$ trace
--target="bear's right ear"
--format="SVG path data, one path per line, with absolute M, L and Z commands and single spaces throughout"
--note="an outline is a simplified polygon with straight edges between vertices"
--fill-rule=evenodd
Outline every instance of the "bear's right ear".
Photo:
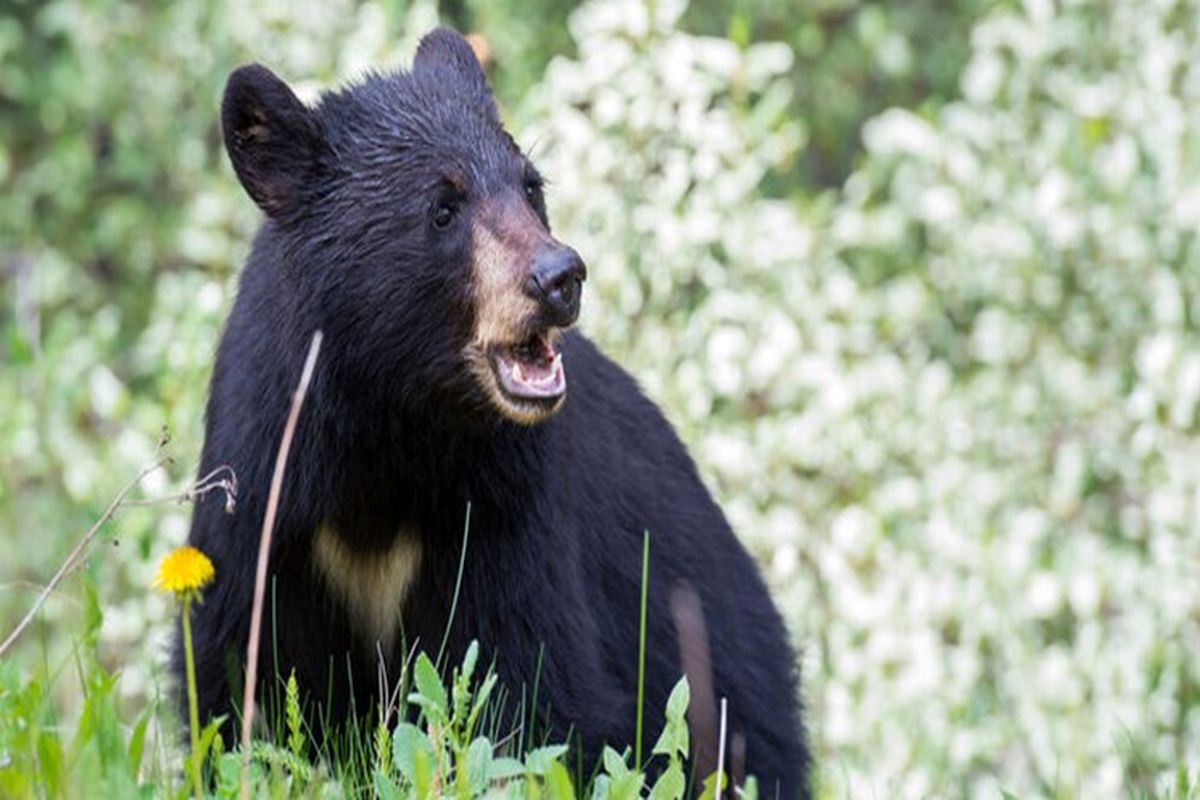
M 272 218 L 285 217 L 302 207 L 310 189 L 323 172 L 330 151 L 314 113 L 302 103 L 285 83 L 267 68 L 256 64 L 241 67 L 232 73 L 227 82 L 221 107 L 221 121 L 225 146 L 239 180 L 253 200 Z

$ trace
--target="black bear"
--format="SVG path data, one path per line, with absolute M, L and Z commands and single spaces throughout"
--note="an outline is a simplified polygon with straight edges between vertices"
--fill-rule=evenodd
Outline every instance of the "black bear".
M 256 238 L 216 357 L 200 472 L 231 466 L 240 486 L 235 510 L 210 495 L 196 505 L 189 541 L 212 557 L 217 576 L 193 616 L 201 719 L 238 712 L 260 528 L 285 417 L 313 331 L 323 330 L 324 345 L 292 446 L 272 546 L 260 661 L 266 714 L 280 677 L 295 672 L 317 729 L 378 707 L 377 672 L 381 658 L 396 676 L 408 642 L 436 652 L 445 635 L 451 664 L 476 640 L 514 697 L 536 690 L 538 730 L 575 743 L 581 761 L 594 759 L 605 742 L 620 750 L 635 739 L 643 533 L 650 535 L 645 693 L 646 752 L 658 734 L 668 693 L 686 669 L 692 670 L 695 751 L 715 753 L 717 698 L 728 698 L 730 756 L 772 797 L 808 796 L 808 756 L 802 730 L 794 654 L 755 564 L 736 539 L 671 427 L 630 377 L 573 329 L 587 272 L 580 255 L 550 235 L 540 174 L 503 128 L 485 75 L 462 36 L 441 28 L 423 38 L 410 71 L 370 75 L 307 106 L 263 66 L 240 67 L 228 80 L 220 114 L 225 144 L 237 176 L 267 217 Z

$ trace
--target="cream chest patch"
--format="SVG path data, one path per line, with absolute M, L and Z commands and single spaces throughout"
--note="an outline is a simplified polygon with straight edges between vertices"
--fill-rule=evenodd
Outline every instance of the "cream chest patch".
M 392 647 L 400 624 L 404 599 L 417 577 L 422 553 L 419 538 L 403 530 L 388 551 L 365 553 L 355 551 L 328 527 L 322 526 L 317 533 L 312 550 L 314 566 L 332 592 L 346 606 L 357 633 L 373 644 L 377 641 L 386 652 Z

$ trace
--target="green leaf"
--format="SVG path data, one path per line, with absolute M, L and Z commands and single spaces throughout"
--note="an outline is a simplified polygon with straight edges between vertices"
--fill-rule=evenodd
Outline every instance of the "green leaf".
M 200 764 L 204 763 L 208 753 L 215 739 L 219 734 L 220 728 L 226 717 L 223 715 L 213 719 L 203 728 L 199 737 L 197 758 Z
M 61 740 L 57 735 L 48 732 L 40 731 L 36 738 L 37 762 L 39 766 L 37 778 L 39 783 L 53 789 L 58 788 L 61 781 L 67 777 L 64 773 L 64 755 Z M 47 796 L 53 796 L 54 792 L 48 792 Z
M 489 780 L 493 781 L 509 779 L 523 775 L 525 772 L 525 767 L 523 763 L 517 759 L 506 757 L 494 758 L 491 762 L 489 768 Z
M 216 768 L 217 780 L 217 792 L 220 797 L 236 797 L 239 791 L 241 768 L 241 757 L 239 753 L 230 752 L 224 754 L 218 759 Z M 257 765 L 252 765 L 253 770 Z
M 594 780 L 592 784 L 591 800 L 606 800 L 610 795 L 611 778 L 606 774 L 599 774 Z
M 547 793 L 554 800 L 576 800 L 575 794 L 569 772 L 561 762 L 553 761 L 548 764 L 545 778 Z
M 473 795 L 482 794 L 488 785 L 491 772 L 492 758 L 492 745 L 486 737 L 478 737 L 472 742 L 467 751 L 466 758 L 466 771 L 468 784 Z
M 436 761 L 434 748 L 424 731 L 411 723 L 401 722 L 394 731 L 392 738 L 392 759 L 396 769 L 414 786 L 419 786 L 419 778 L 428 778 Z
M 606 774 L 615 779 L 622 778 L 630 772 L 626 760 L 628 756 L 628 749 L 626 749 L 625 754 L 619 754 L 611 747 L 605 746 L 602 753 L 602 758 Z
M 417 688 L 417 692 L 409 696 L 409 701 L 420 706 L 431 719 L 442 720 L 447 718 L 448 711 L 446 690 L 436 669 L 432 662 L 424 652 L 418 656 L 414 669 L 414 678 Z
M 677 762 L 673 762 L 660 776 L 649 794 L 649 800 L 680 800 L 683 796 L 686 783 L 681 765 Z
M 690 687 L 685 674 L 675 685 L 668 699 L 666 710 L 666 719 L 672 721 L 683 721 L 690 701 Z
M 85 599 L 85 604 L 83 641 L 86 647 L 94 646 L 103 623 L 103 611 L 94 582 L 90 578 L 82 582 Z
M 663 729 L 651 752 L 673 758 L 677 755 L 685 757 L 690 747 L 689 736 L 685 715 L 690 699 L 690 689 L 685 675 L 676 684 L 669 696 L 665 713 L 666 721 Z
M 151 717 L 152 706 L 147 706 L 139 716 L 132 730 L 128 747 L 128 762 L 131 773 L 135 775 L 139 774 L 144 752 L 145 737 Z
M 300 757 L 305 744 L 300 706 L 298 682 L 293 668 L 287 680 L 285 694 L 285 713 L 288 732 L 288 745 L 293 755 Z
M 636 771 L 630 771 L 625 775 L 612 781 L 609 792 L 609 800 L 639 800 L 644 784 L 644 774 Z
M 686 756 L 689 749 L 689 732 L 685 722 L 670 719 L 665 725 L 651 752 L 673 758 L 677 756 Z
M 376 794 L 382 800 L 407 800 L 395 781 L 380 771 L 377 770 L 374 774 L 374 786 Z
M 704 779 L 703 784 L 703 789 L 698 800 L 714 800 L 717 794 L 718 772 L 715 771 Z M 720 775 L 720 783 L 722 792 L 729 787 L 728 775 L 723 772 Z
M 472 640 L 467 650 L 462 663 L 461 674 L 464 679 L 469 681 L 473 674 L 478 657 L 479 648 L 477 640 Z
M 489 697 L 496 685 L 498 679 L 495 673 L 489 673 L 481 685 L 476 693 L 472 709 L 468 717 L 467 724 L 467 734 L 470 735 L 473 731 L 479 716 L 482 712 Z
M 533 749 L 525 756 L 525 768 L 529 773 L 539 776 L 545 776 L 550 766 L 565 754 L 568 749 L 566 745 L 551 745 Z

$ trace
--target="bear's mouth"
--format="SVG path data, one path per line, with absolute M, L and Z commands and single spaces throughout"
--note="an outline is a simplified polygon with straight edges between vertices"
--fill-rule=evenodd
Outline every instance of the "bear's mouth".
M 546 332 L 539 332 L 516 344 L 498 345 L 492 348 L 492 366 L 502 392 L 511 398 L 522 401 L 557 402 L 566 392 L 566 382 L 561 353 L 555 350 L 550 335 Z

